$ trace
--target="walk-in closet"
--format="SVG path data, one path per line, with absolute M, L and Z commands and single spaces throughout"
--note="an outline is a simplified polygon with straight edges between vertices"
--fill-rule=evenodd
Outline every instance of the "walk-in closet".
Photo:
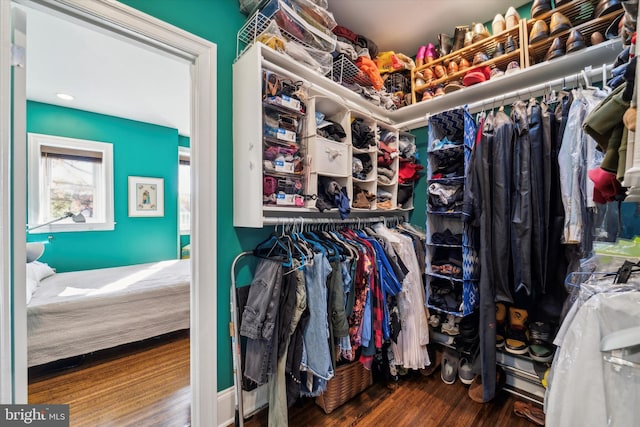
M 232 267 L 231 303 L 236 425 L 302 425 L 307 418 L 315 425 L 371 424 L 385 416 L 380 410 L 390 400 L 403 407 L 396 425 L 629 425 L 635 410 L 616 405 L 617 388 L 638 392 L 638 312 L 626 308 L 619 318 L 604 314 L 636 299 L 633 230 L 637 214 L 635 190 L 635 29 L 637 1 L 535 1 L 497 10 L 486 24 L 456 25 L 447 33 L 434 34 L 414 52 L 392 51 L 339 21 L 349 7 L 311 0 L 240 1 L 248 19 L 239 31 L 234 67 L 234 183 L 250 190 L 235 194 L 234 226 L 261 229 L 265 238 L 236 256 Z M 445 408 L 437 402 L 448 387 L 454 397 Z M 597 363 L 597 381 L 586 374 L 588 363 Z M 458 400 L 470 402 L 455 412 Z M 408 391 L 423 397 L 411 402 Z

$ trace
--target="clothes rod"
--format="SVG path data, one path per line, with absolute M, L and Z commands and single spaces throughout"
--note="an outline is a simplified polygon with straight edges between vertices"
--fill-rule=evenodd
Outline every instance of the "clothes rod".
M 399 214 L 397 215 L 369 217 L 362 217 L 341 219 L 333 218 L 304 218 L 300 217 L 280 218 L 264 218 L 263 225 L 268 226 L 295 225 L 324 224 L 365 224 L 381 222 L 407 221 L 407 214 Z
M 542 95 L 551 90 L 558 88 L 562 89 L 573 82 L 575 86 L 583 85 L 581 79 L 587 78 L 592 82 L 598 82 L 602 81 L 603 71 L 609 72 L 613 67 L 611 64 L 607 65 L 603 63 L 602 67 L 581 70 L 580 72 L 568 75 L 551 81 L 538 84 L 497 96 L 472 103 L 467 105 L 469 112 L 473 113 L 487 107 L 494 105 L 497 107 L 515 101 L 524 97 L 530 98 Z

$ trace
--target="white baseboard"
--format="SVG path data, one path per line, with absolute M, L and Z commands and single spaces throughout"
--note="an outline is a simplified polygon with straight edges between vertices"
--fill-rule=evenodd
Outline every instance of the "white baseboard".
M 235 421 L 235 390 L 233 386 L 218 393 L 218 427 L 224 427 L 234 425 Z M 264 385 L 250 392 L 243 391 L 244 413 L 249 416 L 264 407 L 268 404 L 268 395 L 267 386 Z
M 226 427 L 234 425 L 235 419 L 235 390 L 233 386 L 229 388 L 219 392 L 217 398 L 218 409 L 217 413 L 218 417 L 218 427 Z

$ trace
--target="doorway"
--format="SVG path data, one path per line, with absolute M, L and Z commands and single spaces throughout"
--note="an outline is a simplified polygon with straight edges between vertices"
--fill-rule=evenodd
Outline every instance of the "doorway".
M 191 285 L 191 382 L 192 398 L 191 421 L 193 425 L 217 425 L 217 407 L 211 403 L 217 401 L 215 354 L 216 350 L 215 334 L 210 333 L 216 330 L 216 246 L 215 212 L 216 200 L 215 194 L 216 128 L 216 96 L 215 89 L 216 45 L 177 29 L 117 2 L 73 0 L 36 0 L 17 3 L 78 19 L 86 25 L 109 30 L 121 37 L 133 40 L 190 62 L 191 76 L 190 100 L 192 116 L 190 129 L 192 194 L 191 221 L 192 274 Z M 25 231 L 25 206 L 10 199 L 7 193 L 26 194 L 25 182 L 11 174 L 11 170 L 26 171 L 24 152 L 26 147 L 24 123 L 12 122 L 12 118 L 24 118 L 25 100 L 19 100 L 21 90 L 14 90 L 15 100 L 5 99 L 14 84 L 19 83 L 15 66 L 9 63 L 10 56 L 3 55 L 0 61 L 0 82 L 3 96 L 2 123 L 6 123 L 13 134 L 3 133 L 0 139 L 2 150 L 10 154 L 11 159 L 2 158 L 8 167 L 2 167 L 2 181 L 13 185 L 9 188 L 3 187 L 2 209 L 11 231 L 10 235 L 2 235 L 2 253 L 13 255 L 0 258 L 0 269 L 2 273 L 2 307 L 12 307 L 12 311 L 2 310 L 2 322 L 11 328 L 3 328 L 2 343 L 14 343 L 9 346 L 0 346 L 2 361 L 2 378 L 11 378 L 10 386 L 2 389 L 2 403 L 25 403 L 27 392 L 26 341 L 26 305 L 18 290 L 22 289 L 24 278 Z M 11 26 L 2 25 L 0 40 L 4 53 L 11 49 Z M 11 11 L 11 2 L 0 2 L 0 16 L 4 25 Z

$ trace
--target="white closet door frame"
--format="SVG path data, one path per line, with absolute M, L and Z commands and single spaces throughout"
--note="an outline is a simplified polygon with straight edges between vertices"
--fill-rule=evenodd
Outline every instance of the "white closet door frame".
M 216 148 L 217 140 L 216 45 L 210 42 L 118 2 L 110 0 L 17 0 L 17 2 L 33 7 L 42 7 L 81 19 L 90 24 L 109 29 L 123 36 L 148 44 L 191 62 L 191 113 L 192 191 L 193 197 L 191 219 L 192 270 L 191 293 L 191 387 L 192 392 L 191 425 L 202 426 L 217 425 L 217 362 L 216 333 L 217 329 L 216 270 Z M 0 223 L 0 296 L 5 307 L 9 305 L 15 267 L 9 254 L 25 254 L 24 231 L 26 227 L 24 216 L 12 218 L 13 207 L 7 191 L 26 196 L 26 186 L 23 179 L 11 188 L 5 188 L 5 183 L 12 182 L 11 170 L 6 167 L 11 157 L 11 106 L 7 95 L 11 87 L 11 47 L 10 16 L 11 2 L 0 0 L 0 91 L 2 95 L 0 109 L 0 179 L 3 184 L 0 193 L 2 219 Z M 11 386 L 0 389 L 2 403 L 27 403 L 27 372 L 25 359 L 13 373 L 0 363 L 0 376 L 3 385 L 11 377 Z M 0 358 L 14 361 L 14 356 L 26 354 L 26 325 L 12 330 L 13 348 L 0 347 Z M 15 307 L 19 322 L 26 322 L 26 309 L 23 297 L 21 306 Z M 13 159 L 25 163 L 12 165 L 18 171 L 27 170 L 24 156 L 18 156 Z M 8 232 L 7 225 L 23 233 Z M 14 391 L 6 395 L 5 389 Z

